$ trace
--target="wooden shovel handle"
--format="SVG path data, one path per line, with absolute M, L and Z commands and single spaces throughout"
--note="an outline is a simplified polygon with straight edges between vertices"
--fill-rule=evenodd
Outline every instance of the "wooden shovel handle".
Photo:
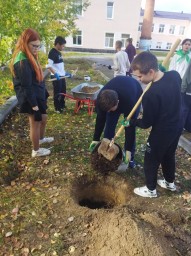
M 141 103 L 142 101 L 143 96 L 147 90 L 151 87 L 152 83 L 153 82 L 150 82 L 145 89 L 141 95 L 131 111 L 127 117 L 126 120 L 130 120 L 133 115 Z M 123 130 L 124 129 L 124 125 L 122 125 L 117 132 L 118 133 L 116 133 L 114 138 L 119 137 L 119 136 Z
M 180 44 L 181 40 L 180 38 L 178 39 L 177 39 L 173 45 L 165 58 L 162 63 L 162 66 L 166 66 L 167 65 L 170 58 L 171 58 L 179 44 Z

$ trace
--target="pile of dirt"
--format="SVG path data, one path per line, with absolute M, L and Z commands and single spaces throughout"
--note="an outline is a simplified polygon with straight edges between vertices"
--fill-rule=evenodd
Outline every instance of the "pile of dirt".
M 83 86 L 80 90 L 80 92 L 89 93 L 93 93 L 97 92 L 100 88 L 99 86 L 92 86 L 94 87 L 90 86 Z
M 172 222 L 166 214 L 158 214 L 155 210 L 147 212 L 147 205 L 144 210 L 141 208 L 139 200 L 135 201 L 132 185 L 122 177 L 113 173 L 111 175 L 105 176 L 92 176 L 94 177 L 83 176 L 74 182 L 73 187 L 73 197 L 75 202 L 82 207 L 78 207 L 78 213 L 85 214 L 85 219 L 89 220 L 85 225 L 87 235 L 80 254 L 76 252 L 75 256 L 79 255 L 90 256 L 140 256 L 144 255 L 149 256 L 161 256 L 172 255 L 191 256 L 191 247 L 189 234 L 181 230 L 182 219 L 180 217 Z M 106 202 L 111 207 L 105 207 L 107 204 L 102 204 L 102 207 L 94 202 Z M 86 205 L 80 204 L 83 200 L 89 203 Z M 92 204 L 90 205 L 90 200 Z
M 122 151 L 119 145 L 115 143 L 115 145 L 117 145 L 119 149 L 119 152 L 117 156 L 111 161 L 107 160 L 104 156 L 98 153 L 98 149 L 100 145 L 100 143 L 98 143 L 94 149 L 91 155 L 90 159 L 92 168 L 97 172 L 104 174 L 104 175 L 109 173 L 111 172 L 115 172 L 118 168 L 122 161 Z

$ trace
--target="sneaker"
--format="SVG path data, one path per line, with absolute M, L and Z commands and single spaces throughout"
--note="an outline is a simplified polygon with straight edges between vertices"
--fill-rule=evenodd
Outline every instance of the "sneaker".
M 160 179 L 158 180 L 157 181 L 158 185 L 163 188 L 167 189 L 171 191 L 176 191 L 176 187 L 174 183 L 175 182 L 170 183 L 168 182 L 164 179 Z
M 55 110 L 55 112 L 59 114 L 63 113 L 63 110 L 61 109 L 59 110 Z
M 129 164 L 129 168 L 135 168 L 136 167 L 136 163 L 134 161 L 130 161 Z
M 146 187 L 148 186 L 145 186 L 137 188 L 134 189 L 134 193 L 140 196 L 145 197 L 154 198 L 152 197 L 157 197 L 156 189 L 154 190 L 150 190 Z
M 44 137 L 43 139 L 39 140 L 39 144 L 48 143 L 50 143 L 54 141 L 54 137 Z
M 45 156 L 49 155 L 51 152 L 49 149 L 43 148 L 39 148 L 37 151 L 33 150 L 32 151 L 32 157 Z

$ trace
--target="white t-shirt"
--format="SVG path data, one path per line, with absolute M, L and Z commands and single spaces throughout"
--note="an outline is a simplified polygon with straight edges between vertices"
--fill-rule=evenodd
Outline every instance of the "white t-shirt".
M 113 62 L 114 60 L 114 66 L 113 64 L 112 68 L 114 71 L 114 77 L 119 76 L 126 76 L 126 72 L 128 72 L 130 68 L 130 64 L 128 56 L 126 52 L 121 50 L 122 51 L 118 51 L 115 55 L 114 58 Z

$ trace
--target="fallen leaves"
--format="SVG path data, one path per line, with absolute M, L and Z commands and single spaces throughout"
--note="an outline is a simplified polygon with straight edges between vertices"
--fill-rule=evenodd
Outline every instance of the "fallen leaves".
M 6 238 L 12 236 L 13 232 L 12 234 L 12 231 L 10 231 L 6 233 L 5 236 Z
M 186 191 L 184 192 L 183 193 L 182 198 L 188 202 L 191 202 L 191 193 L 187 191 Z

